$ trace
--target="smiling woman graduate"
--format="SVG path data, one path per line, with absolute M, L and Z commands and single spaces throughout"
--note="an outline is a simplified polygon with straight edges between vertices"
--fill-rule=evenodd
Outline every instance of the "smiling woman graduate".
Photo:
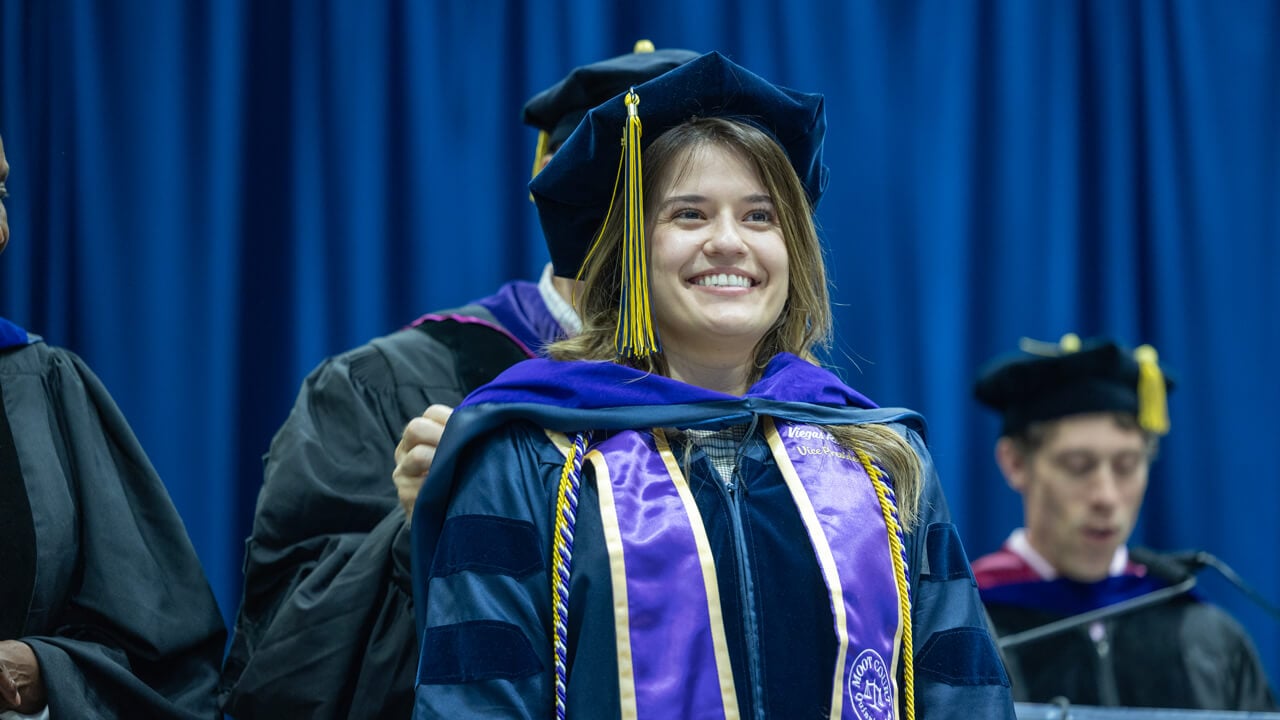
M 1013 718 L 1007 680 L 987 631 L 972 576 L 922 440 L 923 420 L 908 410 L 881 409 L 817 364 L 813 350 L 828 341 L 831 322 L 825 270 L 812 212 L 826 185 L 823 98 L 774 85 L 712 52 L 591 110 L 531 187 L 558 272 L 583 279 L 583 333 L 552 347 L 552 359 L 523 362 L 469 397 L 452 418 L 414 512 L 414 598 L 421 642 L 414 717 L 669 717 Z

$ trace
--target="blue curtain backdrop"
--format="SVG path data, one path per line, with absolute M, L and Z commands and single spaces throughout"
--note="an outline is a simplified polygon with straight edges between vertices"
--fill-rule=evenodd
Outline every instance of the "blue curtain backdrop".
M 1280 476 L 1275 459 L 1280 382 L 1280 7 L 1274 0 L 919 1 L 610 0 L 258 1 L 0 0 L 0 130 L 11 165 L 11 246 L 0 260 L 0 313 L 85 357 L 110 387 L 168 485 L 229 619 L 238 607 L 242 550 L 261 478 L 261 458 L 304 376 L 323 357 L 397 328 L 428 309 L 458 304 L 515 277 L 534 278 L 546 257 L 525 188 L 536 136 L 518 122 L 522 102 L 576 65 L 624 52 L 642 36 L 661 46 L 721 51 L 777 83 L 827 94 L 832 181 L 819 212 L 839 308 L 834 362 L 850 382 L 884 404 L 913 406 L 927 414 L 934 456 L 970 554 L 991 551 L 1021 518 L 1018 497 L 1005 487 L 991 458 L 997 423 L 971 401 L 970 382 L 978 365 L 1026 335 L 1051 341 L 1067 331 L 1153 343 L 1177 373 L 1172 428 L 1154 472 L 1137 540 L 1159 547 L 1207 549 L 1233 566 L 1265 596 L 1280 601 Z M 1280 678 L 1280 625 L 1208 572 L 1206 588 L 1252 630 L 1273 678 Z

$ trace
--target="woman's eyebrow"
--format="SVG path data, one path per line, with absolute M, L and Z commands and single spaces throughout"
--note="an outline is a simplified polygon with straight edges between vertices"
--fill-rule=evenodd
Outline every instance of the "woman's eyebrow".
M 704 202 L 707 200 L 706 196 L 695 194 L 673 196 L 665 199 L 660 206 L 660 209 L 664 209 L 673 204 L 696 204 Z M 748 204 L 769 203 L 773 202 L 771 195 L 764 193 L 744 196 L 740 201 Z
M 674 204 L 695 204 L 707 201 L 706 197 L 698 194 L 685 194 L 687 195 L 672 196 L 665 199 L 660 207 L 665 208 Z

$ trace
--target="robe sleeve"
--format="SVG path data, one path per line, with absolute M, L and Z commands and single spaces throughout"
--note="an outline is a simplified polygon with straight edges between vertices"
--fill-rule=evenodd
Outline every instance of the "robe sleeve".
M 69 351 L 39 346 L 49 359 L 41 390 L 19 381 L 5 387 L 6 412 L 13 410 L 29 424 L 10 423 L 25 437 L 19 441 L 24 470 L 40 480 L 28 490 L 38 531 L 36 592 L 22 641 L 33 647 L 47 693 L 49 713 L 54 718 L 217 718 L 215 683 L 227 631 L 194 548 L 162 482 L 109 393 L 83 361 Z M 65 483 L 49 482 L 59 476 Z
M 540 431 L 527 423 L 506 426 L 464 450 L 459 459 L 455 492 L 429 564 L 420 568 L 429 574 L 428 595 L 417 682 L 414 718 L 544 718 L 554 705 L 554 670 L 549 632 L 551 626 L 549 548 L 544 538 L 551 538 L 550 494 L 564 459 Z
M 1012 720 L 1015 716 L 1010 684 L 989 629 L 974 577 L 954 524 L 936 472 L 921 436 L 907 429 L 907 437 L 924 462 L 923 483 L 917 525 L 905 540 L 911 583 L 916 711 L 932 719 L 1004 718 Z
M 1210 603 L 1195 603 L 1187 606 L 1177 628 L 1191 694 L 1196 701 L 1196 707 L 1243 711 L 1276 711 L 1277 704 L 1263 667 L 1251 638 L 1240 624 L 1224 610 Z
M 411 705 L 416 649 L 409 571 L 408 527 L 393 484 L 394 450 L 406 423 L 433 403 L 457 404 L 464 395 L 453 370 L 453 354 L 420 331 L 411 328 L 327 360 L 307 377 L 287 420 L 275 436 L 265 460 L 264 479 L 246 552 L 244 593 L 231 647 L 224 665 L 220 692 L 225 710 L 240 719 L 293 717 L 326 718 L 408 717 Z
M 246 547 L 244 595 L 219 689 L 224 709 L 239 719 L 407 717 L 411 711 L 417 650 L 410 572 L 409 532 L 392 478 L 395 448 L 408 421 L 436 403 L 456 406 L 468 392 L 526 356 L 524 349 L 499 330 L 488 312 L 474 309 L 467 313 L 484 322 L 429 321 L 384 337 L 325 361 L 305 380 L 290 415 L 273 440 L 268 454 L 252 532 Z

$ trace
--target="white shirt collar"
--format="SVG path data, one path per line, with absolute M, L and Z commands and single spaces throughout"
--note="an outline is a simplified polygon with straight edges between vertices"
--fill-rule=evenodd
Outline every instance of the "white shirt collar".
M 538 289 L 543 300 L 551 314 L 568 336 L 572 336 L 581 332 L 582 328 L 581 320 L 570 303 L 565 300 L 556 289 L 552 279 L 553 275 L 552 264 L 547 262 L 538 284 Z
M 1031 546 L 1024 528 L 1018 528 L 1012 532 L 1006 543 L 1008 549 L 1024 560 L 1044 580 L 1055 580 L 1060 575 L 1050 562 L 1046 559 Z M 1116 550 L 1109 568 L 1109 576 L 1115 577 L 1123 574 L 1128 562 L 1128 551 L 1126 546 L 1122 545 Z

